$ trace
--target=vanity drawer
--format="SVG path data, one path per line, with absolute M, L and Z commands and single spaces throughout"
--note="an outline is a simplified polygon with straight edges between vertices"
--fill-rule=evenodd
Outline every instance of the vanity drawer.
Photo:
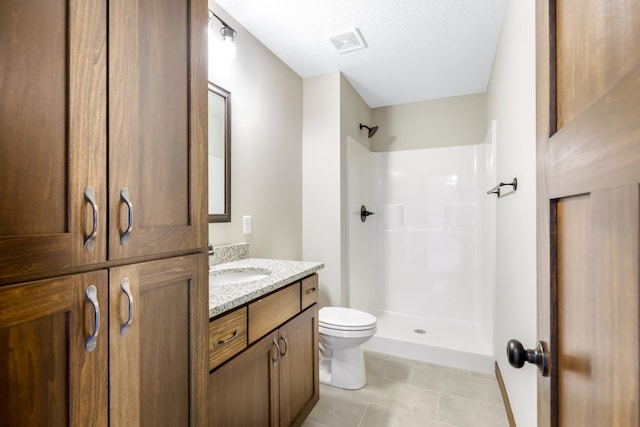
M 249 304 L 248 309 L 249 323 L 248 330 L 249 343 L 253 343 L 269 332 L 275 329 L 300 312 L 300 282 L 298 282 L 263 298 Z
M 313 274 L 313 275 L 303 279 L 301 283 L 301 310 L 305 309 L 311 305 L 317 302 L 318 296 L 318 274 Z
M 242 308 L 225 315 L 209 323 L 209 369 L 213 369 L 222 363 L 236 355 L 247 347 L 247 307 Z

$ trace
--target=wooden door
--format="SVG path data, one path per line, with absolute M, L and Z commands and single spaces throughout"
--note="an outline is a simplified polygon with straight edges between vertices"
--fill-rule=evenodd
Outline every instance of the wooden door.
M 205 0 L 115 0 L 109 2 L 109 201 L 110 220 L 109 259 L 118 259 L 165 253 L 206 246 L 207 208 L 206 204 L 207 96 L 206 32 L 207 6 Z
M 199 426 L 205 423 L 206 398 L 205 394 L 207 363 L 207 308 L 203 302 L 207 300 L 206 255 L 202 254 L 137 264 L 114 268 L 109 271 L 110 350 L 109 354 L 110 370 L 110 384 L 109 401 L 111 426 Z
M 0 426 L 14 427 L 49 426 L 106 426 L 108 422 L 107 411 L 108 376 L 107 299 L 107 271 L 94 272 L 4 287 L 0 290 Z M 95 299 L 97 303 L 99 326 L 96 331 L 96 311 L 85 293 L 92 285 L 95 290 Z M 87 341 L 95 333 L 95 340 Z M 94 341 L 95 347 L 87 346 Z
M 316 304 L 284 325 L 279 330 L 279 337 L 280 347 L 283 354 L 280 361 L 280 427 L 286 427 L 293 425 L 301 425 L 304 420 L 319 400 L 318 331 L 318 310 Z
M 0 207 L 0 278 L 23 275 L 40 271 L 63 269 L 103 261 L 106 253 L 106 55 L 106 1 L 70 1 L 2 0 L 0 6 Z M 85 189 L 94 196 L 97 221 L 95 235 L 84 244 L 94 228 L 94 214 Z
M 278 401 L 279 395 L 278 360 L 279 356 L 276 343 L 279 335 L 275 331 L 261 339 L 245 351 L 209 375 L 208 384 L 208 406 L 209 426 L 242 427 L 250 426 L 255 427 L 278 427 L 279 411 Z
M 540 338 L 550 343 L 552 363 L 551 377 L 539 379 L 539 426 L 640 426 L 639 275 L 640 136 L 640 3 L 636 0 L 539 0 L 537 4 L 538 123 L 538 327 Z

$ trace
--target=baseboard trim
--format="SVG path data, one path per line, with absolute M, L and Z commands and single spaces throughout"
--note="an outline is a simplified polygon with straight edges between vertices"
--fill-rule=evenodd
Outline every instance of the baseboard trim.
M 516 427 L 516 425 L 512 410 L 503 380 L 497 361 L 495 363 L 495 374 L 498 382 L 502 397 L 504 405 L 508 419 L 510 427 Z

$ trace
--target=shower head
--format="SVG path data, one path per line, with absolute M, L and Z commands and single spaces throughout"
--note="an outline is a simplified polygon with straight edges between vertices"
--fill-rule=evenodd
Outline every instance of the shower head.
M 361 124 L 360 125 L 360 129 L 366 128 L 367 130 L 368 128 L 368 138 L 369 138 L 373 137 L 378 130 L 378 126 L 375 126 L 371 127 Z

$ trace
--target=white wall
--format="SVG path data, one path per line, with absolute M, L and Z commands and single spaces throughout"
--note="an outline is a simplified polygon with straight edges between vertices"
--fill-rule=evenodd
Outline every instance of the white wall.
M 536 191 L 535 113 L 535 1 L 509 0 L 503 28 L 488 88 L 488 119 L 497 119 L 497 180 L 506 182 L 518 177 L 518 189 L 516 193 L 496 201 L 496 247 L 497 279 L 496 286 L 495 353 L 505 384 L 518 427 L 536 426 L 537 422 L 536 367 L 530 364 L 519 370 L 511 368 L 506 358 L 505 349 L 507 341 L 512 338 L 518 338 L 526 347 L 533 347 L 536 342 Z
M 257 257 L 288 259 L 302 259 L 302 135 L 303 83 L 301 78 L 232 18 L 213 1 L 209 0 L 209 8 L 236 30 L 237 57 L 231 63 L 210 51 L 209 80 L 231 92 L 231 155 L 232 223 L 218 223 L 209 225 L 209 239 L 214 245 L 243 242 L 250 243 L 250 256 Z M 243 215 L 252 215 L 252 234 L 242 235 L 242 219 Z M 210 24 L 214 37 L 218 35 L 219 23 L 214 17 Z
M 478 144 L 482 142 L 487 128 L 486 103 L 486 97 L 484 93 L 475 94 L 455 97 L 376 108 L 372 109 L 371 116 L 372 123 L 379 126 L 379 132 L 372 138 L 371 151 L 395 151 L 402 150 Z

